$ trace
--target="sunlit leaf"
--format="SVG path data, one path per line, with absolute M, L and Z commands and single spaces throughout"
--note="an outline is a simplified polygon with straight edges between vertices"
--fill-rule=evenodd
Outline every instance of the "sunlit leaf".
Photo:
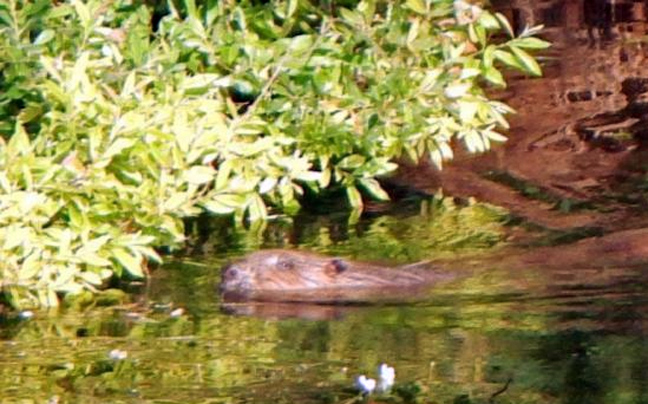
M 345 158 L 336 165 L 341 168 L 347 170 L 354 169 L 359 167 L 364 163 L 366 159 L 363 156 L 355 154 L 349 156 Z
M 245 201 L 244 197 L 240 195 L 232 194 L 220 194 L 215 196 L 212 200 L 205 201 L 201 204 L 204 208 L 213 213 L 218 214 L 228 214 L 233 212 L 238 209 L 242 208 Z
M 520 70 L 524 70 L 524 66 L 520 63 L 522 62 L 512 54 L 508 52 L 498 49 L 493 52 L 493 56 L 498 60 L 502 62 L 506 65 Z
M 188 200 L 188 196 L 186 192 L 176 192 L 171 195 L 163 204 L 163 209 L 166 211 L 174 211 L 178 209 L 183 205 L 189 202 Z
M 136 257 L 126 250 L 121 248 L 114 248 L 111 252 L 116 261 L 133 276 L 137 278 L 143 278 L 144 274 L 142 266 L 142 261 L 141 257 Z
M 485 79 L 491 83 L 501 87 L 506 87 L 506 83 L 504 78 L 502 74 L 499 70 L 492 66 L 486 69 L 482 73 Z
M 500 26 L 505 29 L 509 37 L 513 38 L 515 35 L 510 23 L 506 17 L 502 14 L 498 12 L 496 14 L 495 12 L 495 17 L 499 22 Z
M 250 200 L 247 207 L 248 219 L 250 222 L 254 222 L 258 220 L 265 220 L 267 217 L 267 210 L 265 204 L 261 198 L 261 197 L 257 195 L 253 195 Z
M 114 156 L 121 153 L 122 151 L 131 147 L 136 143 L 136 139 L 123 138 L 123 137 L 115 140 L 102 155 L 102 159 L 110 159 Z
M 87 27 L 90 24 L 91 18 L 90 12 L 86 4 L 85 4 L 80 0 L 75 0 L 72 2 L 73 4 L 76 12 L 82 24 Z
M 102 283 L 102 279 L 97 273 L 91 272 L 86 272 L 88 271 L 84 272 L 80 272 L 79 276 L 81 278 L 86 282 L 92 285 L 97 286 L 101 285 Z
M 271 177 L 266 177 L 259 185 L 259 192 L 260 194 L 264 194 L 269 192 L 274 188 L 277 183 L 277 178 Z
M 286 3 L 286 8 L 285 17 L 288 18 L 292 17 L 295 12 L 297 9 L 299 2 L 299 0 L 288 0 Z
M 55 37 L 55 33 L 54 30 L 50 29 L 45 29 L 38 35 L 34 41 L 34 45 L 43 45 L 51 41 Z
M 205 90 L 215 83 L 221 77 L 215 74 L 199 74 L 189 77 L 185 78 L 182 84 L 182 89 L 186 91 Z
M 344 20 L 351 23 L 355 25 L 359 25 L 363 24 L 364 20 L 360 14 L 354 11 L 350 10 L 346 8 L 340 8 L 339 10 L 340 14 L 343 19 Z
M 208 166 L 193 166 L 186 172 L 185 177 L 189 183 L 196 185 L 201 185 L 214 180 L 216 176 L 216 171 L 212 167 Z
M 93 253 L 86 252 L 81 254 L 77 254 L 77 257 L 84 263 L 96 267 L 109 267 L 112 265 L 111 261 L 98 255 Z M 95 284 L 99 284 L 99 282 Z
M 365 178 L 360 178 L 358 181 L 361 187 L 365 190 L 374 198 L 378 200 L 385 201 L 390 200 L 389 196 L 375 179 Z
M 16 122 L 15 130 L 9 141 L 7 145 L 7 152 L 11 157 L 19 155 L 24 155 L 30 153 L 31 149 L 31 144 L 29 138 L 22 125 L 18 122 Z
M 472 83 L 456 82 L 446 87 L 444 91 L 445 96 L 452 99 L 460 98 L 466 95 L 472 87 Z
M 357 188 L 353 186 L 348 186 L 347 185 L 346 190 L 347 199 L 350 205 L 354 208 L 361 208 L 363 207 L 363 203 L 361 195 Z
M 510 46 L 509 48 L 518 59 L 524 67 L 526 71 L 534 75 L 539 76 L 543 74 L 540 67 L 536 60 L 530 55 L 524 51 L 514 46 Z
M 513 39 L 510 43 L 510 45 L 518 48 L 527 49 L 545 49 L 552 45 L 548 42 L 534 37 L 528 37 L 524 38 Z
M 500 23 L 499 21 L 491 12 L 487 11 L 483 11 L 480 15 L 478 21 L 480 25 L 489 30 L 496 30 L 500 28 Z
M 479 106 L 477 102 L 469 101 L 465 101 L 459 100 L 457 104 L 459 111 L 459 117 L 462 122 L 467 123 L 472 122 L 477 112 L 478 106 Z
M 425 4 L 423 0 L 407 0 L 405 3 L 406 7 L 419 14 L 425 14 L 427 10 Z

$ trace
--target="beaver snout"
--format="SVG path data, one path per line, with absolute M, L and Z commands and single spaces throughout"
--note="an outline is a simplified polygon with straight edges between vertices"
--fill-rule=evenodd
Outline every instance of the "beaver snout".
M 232 290 L 237 290 L 246 289 L 249 285 L 249 280 L 244 271 L 235 264 L 230 264 L 225 266 L 222 270 L 221 274 L 221 278 L 220 291 L 224 292 Z
M 225 266 L 222 271 L 222 281 L 226 281 L 234 279 L 239 276 L 239 271 L 234 264 L 230 264 L 226 266 Z

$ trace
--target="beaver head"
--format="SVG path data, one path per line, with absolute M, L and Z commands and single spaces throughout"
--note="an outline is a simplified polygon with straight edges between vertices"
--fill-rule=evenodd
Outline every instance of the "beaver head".
M 220 287 L 222 292 L 235 292 L 244 293 L 252 291 L 279 291 L 302 290 L 337 287 L 344 286 L 338 277 L 349 269 L 349 263 L 341 259 L 322 256 L 316 254 L 298 251 L 284 250 L 263 250 L 251 254 L 237 262 L 227 265 L 222 272 L 222 279 Z

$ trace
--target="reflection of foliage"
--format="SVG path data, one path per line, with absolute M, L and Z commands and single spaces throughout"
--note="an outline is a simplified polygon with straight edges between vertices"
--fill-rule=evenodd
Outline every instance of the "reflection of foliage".
M 292 224 L 282 221 L 272 222 L 249 230 L 229 229 L 225 232 L 219 231 L 217 226 L 209 224 L 209 219 L 202 220 L 202 230 L 197 228 L 189 237 L 198 246 L 198 250 L 206 255 L 206 260 L 222 250 L 228 250 L 232 254 L 239 254 L 265 247 L 302 247 L 333 255 L 401 264 L 448 255 L 492 248 L 503 240 L 504 224 L 508 218 L 507 212 L 494 206 L 470 200 L 466 203 L 457 203 L 452 198 L 436 197 L 421 201 L 419 208 L 407 213 L 363 218 L 357 220 L 344 214 L 321 216 L 298 216 Z
M 465 402 L 484 403 L 512 377 L 514 381 L 507 391 L 497 397 L 497 403 L 551 403 L 566 395 L 583 400 L 605 397 L 616 403 L 624 396 L 638 398 L 642 387 L 631 380 L 642 380 L 648 352 L 641 336 L 629 329 L 628 335 L 607 335 L 603 333 L 545 328 L 537 330 L 518 328 L 512 323 L 499 322 L 499 327 L 485 326 L 489 319 L 506 318 L 519 309 L 515 306 L 496 305 L 500 310 L 482 311 L 480 307 L 469 310 L 471 301 L 455 304 L 464 314 L 457 314 L 449 302 L 445 305 L 410 307 L 391 307 L 357 310 L 342 320 L 333 322 L 307 322 L 296 320 L 279 322 L 223 316 L 212 310 L 199 317 L 169 318 L 166 314 L 146 313 L 140 319 L 112 309 L 94 309 L 82 316 L 72 313 L 56 318 L 35 319 L 11 325 L 12 342 L 4 342 L 0 360 L 0 395 L 42 403 L 56 395 L 63 401 L 108 402 L 135 400 L 139 402 L 197 402 L 209 398 L 218 402 L 232 401 L 321 403 L 316 398 L 352 399 L 355 393 L 348 388 L 358 374 L 375 374 L 377 365 L 385 361 L 396 368 L 396 385 L 390 394 L 373 396 L 374 402 L 397 403 L 449 403 L 460 397 Z M 128 357 L 120 361 L 110 360 L 107 353 L 116 348 L 128 352 Z M 481 317 L 484 321 L 479 328 L 469 319 Z
M 505 211 L 492 206 L 471 201 L 465 206 L 458 205 L 450 198 L 435 198 L 422 203 L 420 214 L 407 217 L 383 216 L 372 221 L 353 238 L 351 242 L 329 248 L 332 251 L 371 260 L 389 260 L 396 263 L 412 262 L 437 257 L 441 254 L 462 252 L 492 247 L 500 242 L 503 236 L 503 222 L 508 218 Z

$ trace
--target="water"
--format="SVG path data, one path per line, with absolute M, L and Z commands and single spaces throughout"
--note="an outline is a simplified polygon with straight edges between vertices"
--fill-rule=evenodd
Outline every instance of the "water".
M 277 224 L 263 230 L 266 238 L 243 231 L 204 239 L 202 249 L 208 251 L 223 243 L 239 244 L 239 248 L 220 255 L 193 253 L 155 272 L 150 285 L 140 286 L 133 305 L 88 308 L 51 314 L 37 312 L 32 319 L 5 318 L 0 335 L 0 395 L 3 403 L 105 403 L 309 403 L 352 402 L 359 397 L 352 386 L 358 374 L 374 377 L 381 362 L 396 367 L 396 393 L 376 397 L 383 402 L 403 402 L 408 393 L 419 397 L 419 402 L 478 403 L 633 403 L 646 402 L 647 319 L 648 299 L 645 268 L 583 269 L 560 268 L 519 270 L 489 260 L 493 246 L 504 240 L 507 231 L 500 211 L 479 205 L 461 207 L 445 202 L 434 202 L 425 209 L 398 216 L 382 216 L 349 224 L 344 216 L 321 217 L 300 228 L 298 235 L 291 226 Z M 406 304 L 344 306 L 254 305 L 238 315 L 224 312 L 219 296 L 215 293 L 221 265 L 261 239 L 261 247 L 288 246 L 291 238 L 305 248 L 341 255 L 396 263 L 416 261 L 422 255 L 442 257 L 473 257 L 465 278 L 454 284 L 432 292 L 428 300 Z M 110 352 L 117 348 L 128 356 L 121 360 L 110 359 Z M 185 310 L 179 317 L 170 315 L 176 307 Z

